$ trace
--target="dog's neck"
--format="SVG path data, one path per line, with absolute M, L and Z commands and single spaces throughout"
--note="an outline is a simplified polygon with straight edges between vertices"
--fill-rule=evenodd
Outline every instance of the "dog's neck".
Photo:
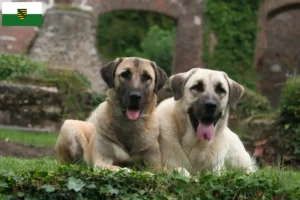
M 108 97 L 106 100 L 108 105 L 107 110 L 108 117 L 110 118 L 109 123 L 111 124 L 106 125 L 108 130 L 113 134 L 107 134 L 107 137 L 109 137 L 113 140 L 121 145 L 129 152 L 136 152 L 149 147 L 144 144 L 150 144 L 147 141 L 147 137 L 155 137 L 157 136 L 148 135 L 144 132 L 145 128 L 150 129 L 157 126 L 158 128 L 158 124 L 152 122 L 157 122 L 154 115 L 154 110 L 156 106 L 156 97 L 155 93 L 152 99 L 148 102 L 146 102 L 146 106 L 143 110 L 139 119 L 133 121 L 128 119 L 124 114 L 121 109 L 119 100 L 114 100 L 118 98 L 116 98 L 116 92 L 111 89 L 108 93 Z M 132 146 L 138 148 L 134 149 L 131 149 Z M 154 139 L 149 138 L 150 142 Z
M 225 110 L 224 114 L 222 115 L 218 121 L 217 125 L 217 129 L 219 127 L 227 127 L 228 125 L 229 111 L 229 104 Z

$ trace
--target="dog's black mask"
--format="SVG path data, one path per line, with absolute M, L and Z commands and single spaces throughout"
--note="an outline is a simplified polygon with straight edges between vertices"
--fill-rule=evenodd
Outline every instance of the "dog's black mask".
M 212 124 L 216 125 L 216 124 L 222 115 L 221 109 L 219 101 L 215 98 L 203 97 L 199 97 L 196 101 L 195 100 L 189 108 L 188 111 L 189 118 L 192 124 L 195 131 L 196 131 L 199 123 L 200 122 L 203 124 Z

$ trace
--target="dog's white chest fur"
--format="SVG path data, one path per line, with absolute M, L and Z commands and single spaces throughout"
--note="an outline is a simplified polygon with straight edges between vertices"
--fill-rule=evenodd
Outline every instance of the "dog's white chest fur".
M 225 158 L 228 153 L 228 148 L 226 144 L 226 138 L 222 135 L 218 134 L 213 140 L 214 141 L 200 141 L 197 137 L 195 132 L 192 129 L 187 132 L 187 134 L 183 137 L 182 142 L 182 146 L 184 150 L 185 154 L 186 153 L 193 164 L 193 168 L 198 169 L 210 168 L 210 167 L 214 168 L 220 165 L 223 165 Z

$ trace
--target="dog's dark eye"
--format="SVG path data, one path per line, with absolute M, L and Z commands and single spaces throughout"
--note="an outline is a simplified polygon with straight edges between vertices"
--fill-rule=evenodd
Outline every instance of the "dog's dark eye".
M 143 81 L 141 82 L 146 82 L 151 80 L 151 76 L 148 74 L 143 74 L 141 80 Z
M 222 84 L 217 84 L 216 88 L 215 89 L 216 93 L 221 94 L 226 94 L 226 93 L 225 89 L 220 85 Z
M 192 87 L 189 89 L 194 90 L 198 92 L 203 92 L 204 90 L 204 84 L 201 82 L 197 83 L 197 84 L 192 86 Z
M 131 78 L 131 72 L 129 71 L 125 71 L 121 73 L 120 76 L 125 79 L 128 80 Z

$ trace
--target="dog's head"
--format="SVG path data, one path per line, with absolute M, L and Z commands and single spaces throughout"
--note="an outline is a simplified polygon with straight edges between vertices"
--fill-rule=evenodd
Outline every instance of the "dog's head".
M 122 58 L 119 58 L 105 65 L 100 71 L 103 79 L 107 84 L 110 89 L 115 91 L 116 98 L 120 104 L 123 114 L 126 115 L 128 119 L 133 120 L 137 120 L 143 110 L 150 103 L 154 96 L 165 84 L 167 80 L 167 76 L 165 72 L 152 61 L 136 57 L 126 57 Z
M 189 119 L 200 140 L 212 140 L 214 136 L 216 126 L 221 118 L 227 118 L 229 106 L 234 108 L 244 92 L 244 88 L 239 84 L 229 78 L 225 72 L 198 68 L 194 68 L 185 73 L 176 74 L 170 77 L 170 84 L 176 101 L 180 99 L 185 107 Z

